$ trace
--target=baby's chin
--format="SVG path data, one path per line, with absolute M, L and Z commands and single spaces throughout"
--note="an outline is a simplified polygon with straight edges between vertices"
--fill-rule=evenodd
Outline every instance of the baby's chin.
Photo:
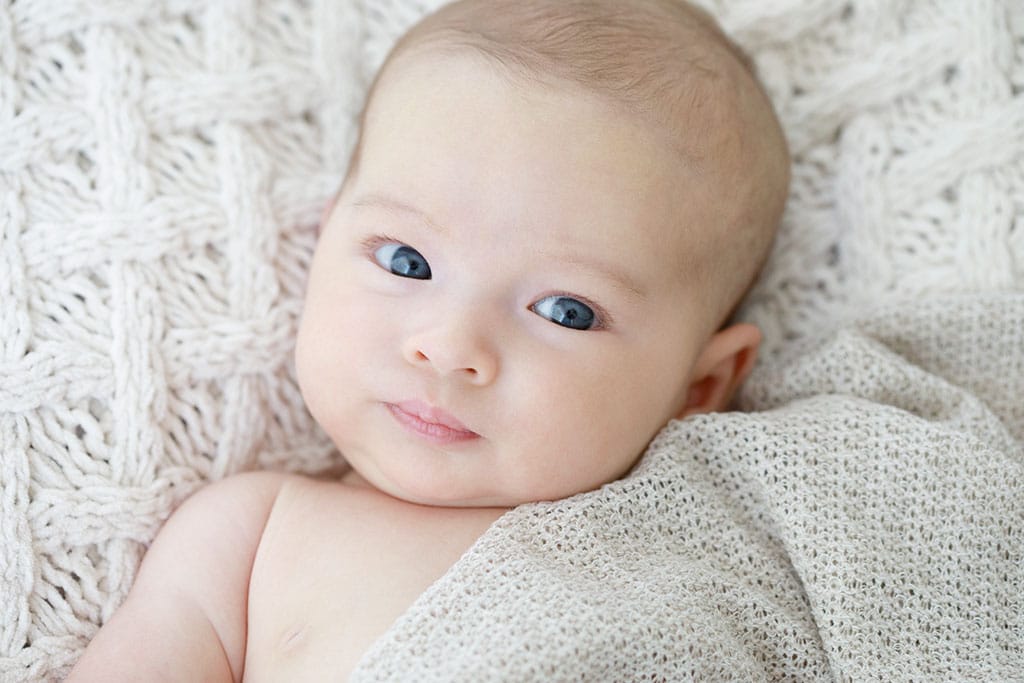
M 468 508 L 512 508 L 522 504 L 545 500 L 544 496 L 535 496 L 497 491 L 467 491 L 464 486 L 445 482 L 427 482 L 409 477 L 390 477 L 380 472 L 364 470 L 350 464 L 351 468 L 340 480 L 347 485 L 371 489 L 406 502 L 421 505 L 435 507 Z

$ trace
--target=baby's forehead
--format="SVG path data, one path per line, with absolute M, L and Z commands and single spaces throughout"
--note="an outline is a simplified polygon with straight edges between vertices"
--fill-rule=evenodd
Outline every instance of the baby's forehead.
M 728 175 L 721 155 L 709 154 L 695 145 L 712 137 L 694 127 L 681 132 L 668 126 L 650 111 L 634 108 L 573 81 L 548 79 L 542 82 L 514 78 L 472 52 L 416 49 L 393 61 L 386 77 L 381 79 L 365 121 L 363 155 L 375 155 L 380 176 L 401 175 L 411 155 L 423 149 L 422 140 L 438 141 L 447 137 L 458 147 L 468 136 L 458 129 L 467 123 L 460 112 L 480 108 L 484 100 L 497 101 L 494 117 L 471 124 L 490 130 L 491 136 L 524 153 L 533 154 L 538 164 L 523 171 L 531 175 L 541 174 L 547 153 L 572 151 L 576 167 L 566 169 L 565 175 L 584 176 L 595 171 L 604 158 L 614 154 L 618 163 L 608 170 L 630 196 L 643 196 L 653 204 L 685 197 L 689 204 L 703 204 L 724 197 L 728 186 L 722 179 Z M 531 125 L 524 128 L 499 123 L 500 114 L 516 112 Z M 687 223 L 686 233 L 702 231 L 707 221 Z M 436 102 L 452 115 L 430 116 Z M 382 146 L 392 153 L 385 161 L 378 158 Z M 546 182 L 556 186 L 559 179 L 547 176 Z M 661 225 L 647 225 L 644 230 L 652 232 Z M 447 157 L 447 147 L 437 153 Z M 526 134 L 510 136 L 512 130 Z M 589 130 L 594 132 L 588 137 L 581 134 Z M 409 137 L 416 130 L 419 137 Z
M 666 143 L 699 161 L 708 161 L 713 147 L 729 141 L 746 122 L 736 115 L 742 90 L 758 88 L 747 59 L 707 16 L 678 0 L 660 1 L 571 3 L 531 0 L 510 3 L 498 0 L 511 14 L 497 18 L 492 10 L 482 12 L 482 3 L 472 0 L 450 4 L 415 27 L 395 48 L 382 73 L 400 69 L 414 61 L 455 54 L 485 63 L 521 89 L 544 88 L 585 97 L 597 96 L 637 122 L 666 130 Z M 666 4 L 675 8 L 674 13 L 663 10 Z
M 367 102 L 366 113 L 371 114 L 381 92 L 396 85 L 407 86 L 411 82 L 420 84 L 445 76 L 453 70 L 461 70 L 468 61 L 499 77 L 501 83 L 520 95 L 527 97 L 555 95 L 563 99 L 596 104 L 619 117 L 621 122 L 658 139 L 660 148 L 674 152 L 687 166 L 700 167 L 702 176 L 716 175 L 731 155 L 723 147 L 735 139 L 739 128 L 745 124 L 734 115 L 732 86 L 722 87 L 722 78 L 714 77 L 716 92 L 692 93 L 686 111 L 680 109 L 673 111 L 650 100 L 640 101 L 627 97 L 618 97 L 592 83 L 553 73 L 537 73 L 506 69 L 478 51 L 446 42 L 433 42 L 409 47 L 395 57 L 381 74 Z M 471 99 L 482 86 L 478 80 L 466 80 L 463 84 L 465 93 Z M 529 144 L 530 140 L 522 140 L 520 144 Z M 365 125 L 370 116 L 363 116 Z
M 491 138 L 525 150 L 535 150 L 541 158 L 543 153 L 576 144 L 590 147 L 574 151 L 579 173 L 595 159 L 587 151 L 612 153 L 625 162 L 615 170 L 620 177 L 639 176 L 634 184 L 638 193 L 657 164 L 659 173 L 668 165 L 678 172 L 673 186 L 678 190 L 689 190 L 719 177 L 723 156 L 697 149 L 697 145 L 714 137 L 696 124 L 679 131 L 646 109 L 629 106 L 603 93 L 564 79 L 547 78 L 543 82 L 514 78 L 471 53 L 443 51 L 417 51 L 395 61 L 379 84 L 364 121 L 364 133 L 378 141 L 393 139 L 399 127 L 430 125 L 439 129 L 422 133 L 432 139 L 452 131 L 456 144 L 464 138 L 457 129 L 468 121 L 464 113 L 492 105 L 493 118 L 474 119 L 472 124 L 491 131 Z M 438 107 L 449 112 L 451 116 L 427 117 Z M 718 121 L 715 127 L 727 128 L 726 122 Z M 503 114 L 510 117 L 502 124 Z
M 521 89 L 498 76 L 488 67 L 474 62 L 428 66 L 422 61 L 399 67 L 383 85 L 367 123 L 364 157 L 354 196 L 385 193 L 393 199 L 384 208 L 405 216 L 413 213 L 398 206 L 403 203 L 424 210 L 435 224 L 503 226 L 509 233 L 524 230 L 538 236 L 538 244 L 552 237 L 557 244 L 586 250 L 597 247 L 609 257 L 635 241 L 649 242 L 653 254 L 677 243 L 679 228 L 704 224 L 698 210 L 706 205 L 704 177 L 679 159 L 647 125 L 614 108 L 593 94 Z M 685 206 L 676 201 L 682 193 L 690 197 Z M 689 218 L 675 222 L 673 218 L 684 214 Z M 491 234 L 500 242 L 503 232 Z

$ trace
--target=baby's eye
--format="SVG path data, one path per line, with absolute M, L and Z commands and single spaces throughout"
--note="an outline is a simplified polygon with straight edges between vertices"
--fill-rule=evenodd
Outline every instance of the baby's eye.
M 373 252 L 374 259 L 383 268 L 398 276 L 423 280 L 429 280 L 432 276 L 429 265 L 424 257 L 417 251 L 411 247 L 395 243 L 387 243 L 376 248 Z
M 595 313 L 589 306 L 573 298 L 564 296 L 549 296 L 532 305 L 531 310 L 543 317 L 557 324 L 576 330 L 589 330 L 595 323 Z

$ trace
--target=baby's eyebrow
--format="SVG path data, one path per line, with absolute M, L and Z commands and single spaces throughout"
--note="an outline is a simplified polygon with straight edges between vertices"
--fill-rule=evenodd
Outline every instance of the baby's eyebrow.
M 643 288 L 624 272 L 610 264 L 592 260 L 570 254 L 562 253 L 556 254 L 544 252 L 544 256 L 562 263 L 567 263 L 580 269 L 588 271 L 607 281 L 619 290 L 632 297 L 644 301 L 648 296 Z
M 574 267 L 592 272 L 625 293 L 637 299 L 643 300 L 647 298 L 646 292 L 629 276 L 613 265 L 580 257 L 571 253 L 559 253 L 543 252 L 541 255 L 551 260 L 570 264 Z M 426 226 L 445 237 L 451 237 L 448 228 L 438 223 L 419 208 L 387 195 L 373 193 L 360 196 L 352 202 L 352 206 L 358 208 L 374 208 L 396 213 L 411 215 Z
M 423 211 L 414 206 L 392 197 L 374 193 L 360 196 L 352 202 L 352 206 L 358 208 L 373 208 L 380 209 L 394 213 L 408 214 L 415 218 L 434 231 L 446 237 L 450 237 L 450 232 L 446 227 L 435 221 Z

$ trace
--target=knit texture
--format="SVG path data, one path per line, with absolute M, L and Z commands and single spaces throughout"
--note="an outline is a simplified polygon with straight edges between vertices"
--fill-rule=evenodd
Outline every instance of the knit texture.
M 693 673 L 753 680 L 775 677 L 1020 679 L 1021 661 L 1021 347 L 1020 298 L 982 293 L 1021 290 L 1024 268 L 1024 4 L 1013 0 L 709 0 L 705 3 L 755 59 L 795 152 L 793 190 L 773 257 L 742 313 L 767 332 L 766 352 L 742 399 L 748 412 L 696 419 L 667 427 L 632 477 L 586 497 L 518 510 L 502 519 L 377 645 L 358 672 L 367 680 L 475 679 L 614 680 L 638 671 L 676 681 Z M 299 399 L 290 355 L 319 213 L 342 177 L 366 85 L 396 36 L 438 0 L 171 0 L 159 2 L 17 0 L 0 3 L 0 681 L 57 681 L 125 596 L 145 547 L 177 504 L 202 483 L 255 467 L 321 472 L 341 462 Z M 956 293 L 942 305 L 924 300 Z

